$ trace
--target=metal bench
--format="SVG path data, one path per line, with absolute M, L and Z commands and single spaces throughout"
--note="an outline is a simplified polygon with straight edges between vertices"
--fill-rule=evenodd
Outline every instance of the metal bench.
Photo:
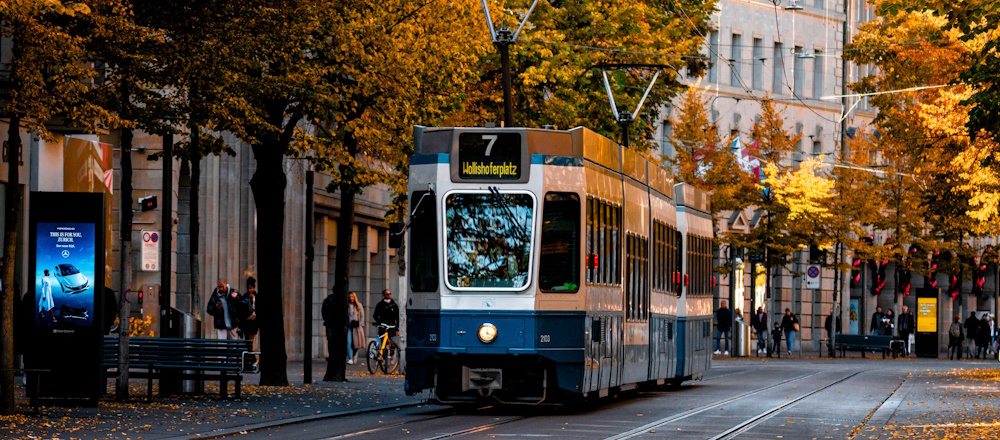
M 252 351 L 252 342 L 247 340 L 196 339 L 180 338 L 130 337 L 129 342 L 129 378 L 147 378 L 147 398 L 152 399 L 152 382 L 154 378 L 160 380 L 165 378 L 178 379 L 219 380 L 220 384 L 220 398 L 228 397 L 228 382 L 232 381 L 235 385 L 235 398 L 241 398 L 241 388 L 242 374 L 250 356 L 260 354 Z M 117 336 L 105 336 L 103 341 L 102 360 L 105 378 L 118 376 L 118 358 L 119 342 Z
M 836 348 L 841 351 L 842 358 L 847 350 L 853 350 L 861 351 L 863 357 L 865 357 L 865 352 L 871 350 L 881 350 L 884 359 L 890 349 L 890 345 L 892 340 L 892 336 L 886 335 L 852 335 L 836 334 Z

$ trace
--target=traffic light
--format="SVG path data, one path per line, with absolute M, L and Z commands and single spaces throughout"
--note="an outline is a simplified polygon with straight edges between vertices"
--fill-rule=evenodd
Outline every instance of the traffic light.
M 150 211 L 157 208 L 157 196 L 147 196 L 149 197 L 140 198 L 139 200 L 140 210 L 143 212 Z
M 143 305 L 144 293 L 142 289 L 141 288 L 138 292 L 138 294 L 137 303 L 140 309 L 140 311 Z

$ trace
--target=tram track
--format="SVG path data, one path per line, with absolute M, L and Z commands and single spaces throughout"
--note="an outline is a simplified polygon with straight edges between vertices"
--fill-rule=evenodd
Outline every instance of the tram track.
M 779 412 L 794 406 L 800 402 L 810 397 L 856 376 L 866 370 L 862 370 L 849 375 L 794 399 L 772 408 L 757 415 L 710 439 L 713 440 L 721 440 L 734 438 L 738 435 L 756 426 L 760 423 L 772 417 Z
M 657 429 L 715 409 L 736 401 L 742 400 L 774 389 L 818 375 L 820 372 L 790 378 L 771 385 L 724 399 L 681 413 L 671 415 L 639 427 L 614 436 L 608 437 L 604 440 L 621 440 L 633 438 L 649 433 Z M 823 386 L 793 400 L 769 409 L 735 426 L 713 438 L 713 440 L 732 438 L 766 420 L 775 414 L 796 404 L 809 397 L 845 381 L 859 374 L 864 371 L 857 371 L 845 377 Z

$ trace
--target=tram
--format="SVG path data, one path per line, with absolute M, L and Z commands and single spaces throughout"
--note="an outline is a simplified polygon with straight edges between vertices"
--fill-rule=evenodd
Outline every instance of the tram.
M 712 226 L 706 193 L 684 184 L 675 184 L 667 172 L 641 155 L 583 127 L 566 130 L 514 128 L 417 128 L 408 184 L 408 199 L 412 213 L 406 228 L 407 295 L 405 392 L 410 395 L 427 390 L 441 403 L 460 404 L 488 399 L 506 403 L 534 404 L 577 397 L 599 397 L 645 385 L 665 385 L 700 378 L 711 363 L 712 279 Z

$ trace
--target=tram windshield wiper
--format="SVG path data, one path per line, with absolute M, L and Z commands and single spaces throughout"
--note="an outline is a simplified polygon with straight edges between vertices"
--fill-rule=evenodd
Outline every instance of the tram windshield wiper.
M 495 202 L 501 209 L 505 216 L 512 226 L 516 234 L 516 238 L 526 243 L 530 241 L 529 237 L 523 226 L 517 222 L 516 218 L 505 198 L 496 186 L 490 186 L 488 188 Z

